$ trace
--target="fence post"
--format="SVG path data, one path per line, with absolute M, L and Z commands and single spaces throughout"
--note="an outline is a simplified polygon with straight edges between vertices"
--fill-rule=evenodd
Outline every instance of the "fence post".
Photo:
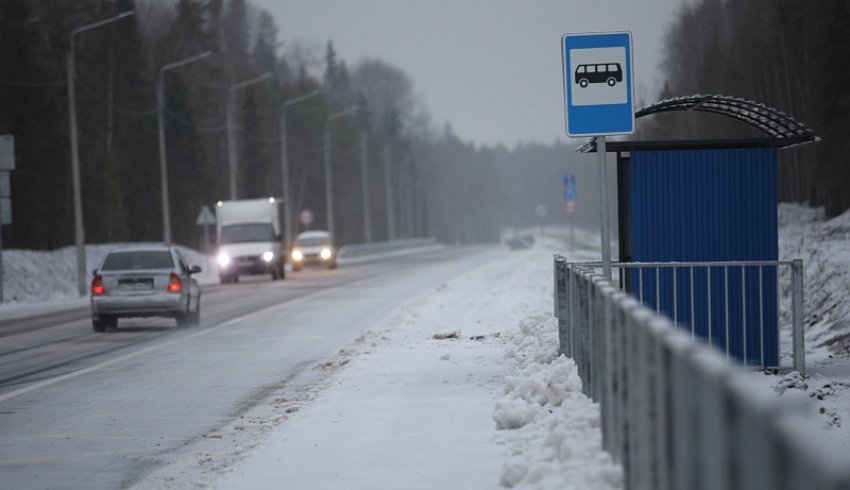
M 801 259 L 794 259 L 792 262 L 792 311 L 793 323 L 792 327 L 793 343 L 793 355 L 794 369 L 804 375 L 806 370 L 805 363 L 805 345 L 803 325 L 804 321 L 803 268 L 803 263 Z
M 558 269 L 558 265 L 559 255 L 554 253 L 553 258 L 553 298 L 554 300 L 553 313 L 555 317 L 559 318 L 559 293 Z
M 577 310 L 578 316 L 577 321 L 572 327 L 577 330 L 577 345 L 573 345 L 574 356 L 582 382 L 583 393 L 589 397 L 591 393 L 590 390 L 591 376 L 589 372 L 589 337 L 588 333 L 590 321 L 590 307 L 589 303 L 590 295 L 589 287 L 590 279 L 583 274 L 578 283 L 578 293 Z
M 555 314 L 558 319 L 559 345 L 559 355 L 567 355 L 567 291 L 566 287 L 565 258 L 560 255 L 556 255 L 554 264 L 555 288 Z

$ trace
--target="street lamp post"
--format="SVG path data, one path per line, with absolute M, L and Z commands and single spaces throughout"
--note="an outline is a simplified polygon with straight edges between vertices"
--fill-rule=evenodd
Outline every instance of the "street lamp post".
M 133 10 L 122 12 L 112 17 L 90 24 L 83 26 L 72 31 L 70 37 L 69 51 L 67 55 L 67 81 L 70 128 L 70 135 L 73 193 L 75 229 L 75 241 L 77 256 L 77 274 L 79 295 L 84 297 L 87 293 L 85 244 L 81 188 L 80 166 L 76 110 L 75 87 L 75 35 L 116 21 L 134 14 Z
M 390 149 L 388 146 L 384 146 L 382 155 L 384 176 L 384 182 L 386 206 L 386 212 L 388 240 L 394 240 L 396 237 L 395 224 L 395 212 L 393 190 L 390 165 Z
M 271 73 L 267 72 L 262 75 L 230 86 L 228 94 L 227 113 L 227 119 L 226 123 L 227 129 L 228 160 L 229 180 L 229 193 L 231 201 L 237 199 L 237 190 L 236 175 L 238 164 L 238 153 L 236 145 L 235 130 L 233 123 L 233 118 L 235 114 L 235 92 L 240 89 L 265 80 L 271 78 Z
M 205 58 L 211 55 L 211 51 L 207 51 L 200 54 L 172 63 L 160 67 L 157 88 L 158 135 L 159 141 L 159 150 L 161 181 L 161 191 L 163 222 L 163 241 L 167 244 L 171 244 L 172 240 L 171 235 L 171 228 L 169 198 L 165 133 L 164 128 L 164 119 L 165 93 L 164 75 L 167 70 L 179 67 Z
M 330 157 L 331 149 L 330 140 L 331 134 L 330 128 L 333 121 L 342 117 L 355 114 L 355 106 L 348 109 L 334 113 L 328 116 L 325 126 L 324 139 L 324 155 L 325 185 L 327 222 L 328 230 L 333 240 L 336 240 L 333 208 L 332 173 Z
M 371 228 L 371 215 L 370 204 L 369 185 L 368 162 L 368 137 L 365 130 L 361 130 L 360 135 L 361 178 L 362 186 L 364 225 L 364 238 L 366 243 L 372 243 Z
M 284 198 L 284 224 L 285 250 L 289 250 L 292 243 L 292 235 L 293 227 L 292 200 L 289 191 L 290 187 L 289 176 L 288 148 L 287 131 L 287 112 L 288 108 L 296 104 L 310 99 L 322 93 L 321 89 L 317 89 L 307 93 L 290 99 L 283 102 L 281 107 L 280 126 L 281 161 L 282 181 L 282 194 Z

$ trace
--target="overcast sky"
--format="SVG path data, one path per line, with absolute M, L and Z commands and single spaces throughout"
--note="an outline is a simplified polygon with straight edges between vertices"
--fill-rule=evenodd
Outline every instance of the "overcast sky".
M 480 144 L 503 143 L 511 147 L 520 142 L 565 140 L 560 41 L 563 34 L 608 31 L 632 31 L 633 38 L 637 107 L 655 101 L 662 82 L 656 70 L 661 60 L 664 35 L 676 13 L 687 0 L 253 0 L 252 4 L 272 12 L 280 29 L 280 38 L 285 47 L 297 40 L 322 52 L 328 39 L 332 40 L 339 55 L 351 68 L 363 57 L 378 58 L 398 67 L 411 77 L 420 96 L 436 123 L 448 122 L 460 138 Z

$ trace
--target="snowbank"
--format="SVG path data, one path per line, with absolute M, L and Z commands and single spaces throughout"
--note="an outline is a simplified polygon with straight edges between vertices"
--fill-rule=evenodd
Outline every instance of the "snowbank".
M 599 407 L 581 392 L 582 385 L 574 361 L 563 356 L 556 356 L 557 338 L 557 320 L 550 316 L 537 316 L 522 320 L 518 330 L 509 335 L 505 358 L 515 364 L 515 374 L 507 377 L 504 390 L 505 396 L 497 402 L 493 414 L 498 429 L 503 430 L 501 440 L 511 448 L 511 459 L 503 469 L 499 484 L 511 488 L 592 489 L 622 489 L 622 470 L 602 448 Z

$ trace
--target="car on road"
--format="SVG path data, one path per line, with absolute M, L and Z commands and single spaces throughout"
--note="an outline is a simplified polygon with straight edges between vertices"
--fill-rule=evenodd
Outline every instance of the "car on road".
M 129 317 L 163 317 L 174 318 L 178 326 L 199 325 L 201 289 L 194 275 L 202 271 L 199 266 L 189 266 L 183 254 L 176 247 L 164 245 L 140 245 L 112 249 L 94 271 L 91 286 L 91 308 L 93 330 L 100 332 L 117 327 L 118 319 Z
M 337 267 L 337 262 L 336 251 L 333 245 L 333 241 L 329 232 L 321 230 L 304 231 L 297 235 L 295 239 L 290 253 L 290 257 L 293 271 L 301 270 L 303 266 L 308 265 L 324 266 L 332 269 Z

